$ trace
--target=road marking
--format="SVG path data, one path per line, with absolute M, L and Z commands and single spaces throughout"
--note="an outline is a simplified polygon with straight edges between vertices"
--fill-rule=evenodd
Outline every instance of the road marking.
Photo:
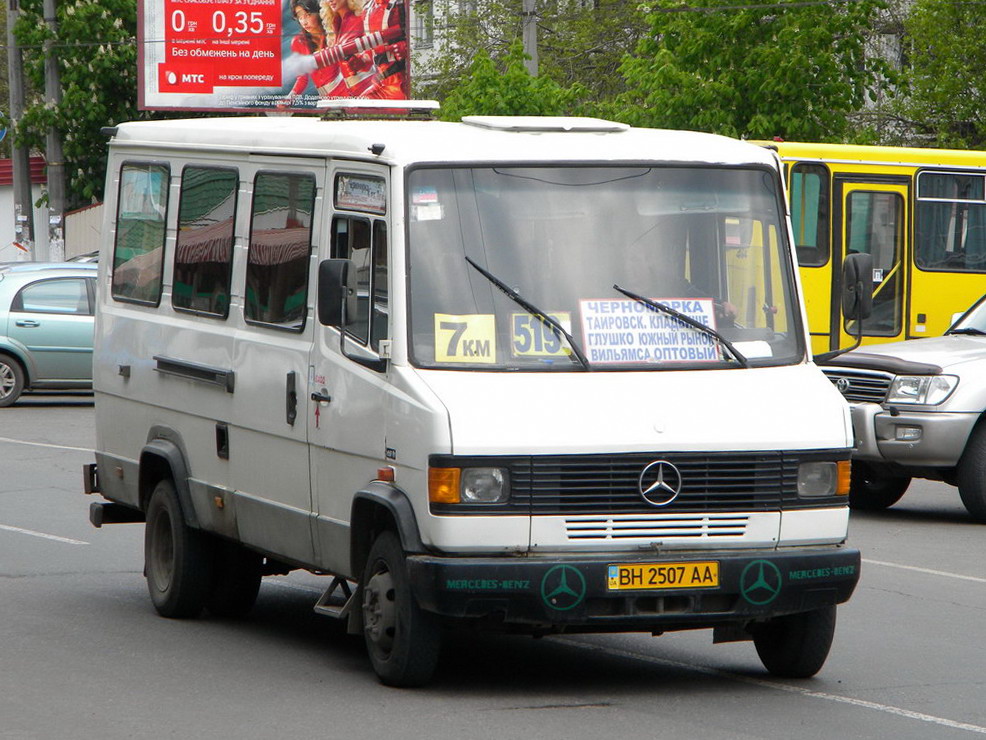
M 92 453 L 93 449 L 63 445 L 59 445 L 37 442 L 32 442 L 26 441 L 3 437 L 0 437 L 0 442 L 5 442 L 13 444 L 18 444 L 52 449 L 78 451 Z
M 596 645 L 569 638 L 548 638 L 560 642 L 575 645 L 611 655 L 639 660 L 645 662 L 678 668 L 776 690 L 800 695 L 805 697 L 840 703 L 881 712 L 887 714 L 978 734 L 986 734 L 986 727 L 962 722 L 866 700 L 824 692 L 816 691 L 798 686 L 745 676 L 727 671 L 648 655 L 621 649 Z
M 912 571 L 927 574 L 940 576 L 986 584 L 986 578 L 966 575 L 914 566 L 882 561 L 867 559 L 862 559 L 863 563 Z
M 27 529 L 0 524 L 0 530 L 4 530 L 27 535 L 74 545 L 86 545 L 90 544 L 89 542 L 77 540 Z

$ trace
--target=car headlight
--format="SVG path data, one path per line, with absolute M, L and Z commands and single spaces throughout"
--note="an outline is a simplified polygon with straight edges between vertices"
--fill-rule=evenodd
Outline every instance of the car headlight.
M 468 467 L 464 468 L 429 468 L 429 498 L 432 503 L 459 504 L 495 504 L 507 502 L 509 495 L 509 477 L 506 469 L 493 467 Z
M 797 490 L 799 497 L 809 498 L 826 497 L 841 495 L 847 495 L 849 491 L 850 463 L 847 459 L 840 461 L 808 461 L 800 463 L 798 471 Z
M 948 375 L 936 375 L 934 376 L 897 376 L 891 384 L 887 397 L 887 403 L 896 404 L 911 404 L 934 405 L 942 403 L 953 392 L 959 381 L 958 376 Z

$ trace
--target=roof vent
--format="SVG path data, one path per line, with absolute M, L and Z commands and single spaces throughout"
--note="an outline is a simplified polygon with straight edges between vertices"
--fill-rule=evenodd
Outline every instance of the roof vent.
M 387 99 L 327 98 L 317 101 L 316 108 L 323 111 L 325 118 L 365 117 L 402 118 L 432 118 L 441 105 L 435 100 Z
M 629 126 L 621 123 L 588 117 L 516 116 L 464 116 L 461 121 L 466 124 L 493 130 L 517 132 L 573 132 L 616 133 L 628 130 Z

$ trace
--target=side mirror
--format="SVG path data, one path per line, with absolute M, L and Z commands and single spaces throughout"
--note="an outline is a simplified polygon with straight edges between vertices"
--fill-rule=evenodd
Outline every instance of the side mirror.
M 349 325 L 356 315 L 357 305 L 357 295 L 355 287 L 356 270 L 352 261 L 345 259 L 328 259 L 320 262 L 318 272 L 317 309 L 319 322 L 323 325 L 342 329 Z
M 872 311 L 873 277 L 873 259 L 871 254 L 855 253 L 846 255 L 843 263 L 842 284 L 842 311 L 846 320 L 861 320 L 869 317 Z

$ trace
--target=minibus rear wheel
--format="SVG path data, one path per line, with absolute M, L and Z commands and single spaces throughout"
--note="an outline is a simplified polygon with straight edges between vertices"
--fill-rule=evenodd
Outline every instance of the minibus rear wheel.
M 361 580 L 363 629 L 364 637 L 371 664 L 383 684 L 399 687 L 419 686 L 429 681 L 437 664 L 441 641 L 441 628 L 436 616 L 423 611 L 418 606 L 411 591 L 403 549 L 396 533 L 387 529 L 377 537 L 370 550 Z
M 154 487 L 146 513 L 145 538 L 145 573 L 152 603 L 160 615 L 171 618 L 186 618 L 198 616 L 204 606 L 212 584 L 213 550 L 206 534 L 185 524 L 173 482 L 169 479 L 162 479 Z
M 787 678 L 808 678 L 817 673 L 825 663 L 833 641 L 836 618 L 836 606 L 830 606 L 822 609 L 774 618 L 753 627 L 752 632 L 755 646 L 762 663 L 772 675 Z

